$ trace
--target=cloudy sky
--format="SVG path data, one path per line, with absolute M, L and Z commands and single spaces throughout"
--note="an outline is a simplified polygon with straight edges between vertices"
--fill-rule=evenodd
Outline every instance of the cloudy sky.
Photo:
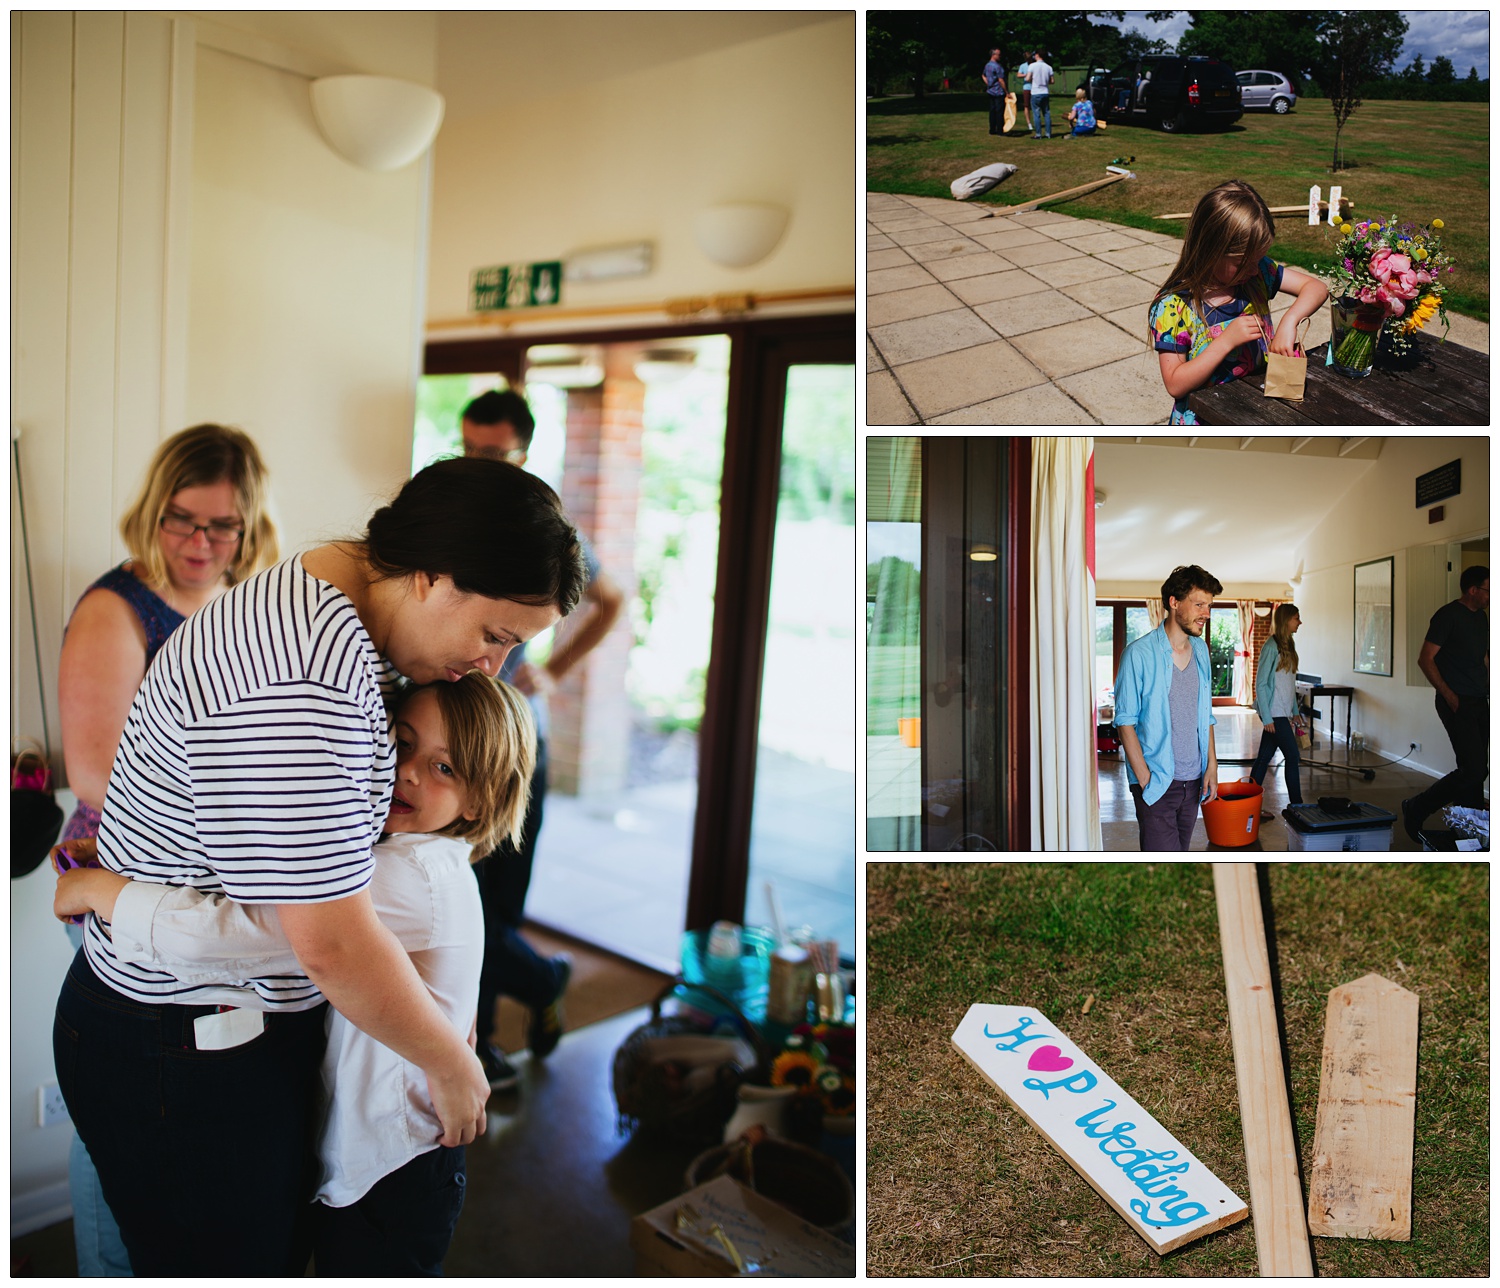
M 1428 66 L 1437 55 L 1446 55 L 1452 62 L 1459 79 L 1466 77 L 1470 66 L 1476 67 L 1481 78 L 1489 78 L 1488 11 L 1402 11 L 1410 27 L 1397 64 L 1398 69 L 1406 66 L 1419 52 Z M 1122 30 L 1135 28 L 1152 38 L 1160 37 L 1173 45 L 1188 28 L 1188 14 L 1183 10 L 1164 22 L 1148 22 L 1144 11 L 1127 11 Z

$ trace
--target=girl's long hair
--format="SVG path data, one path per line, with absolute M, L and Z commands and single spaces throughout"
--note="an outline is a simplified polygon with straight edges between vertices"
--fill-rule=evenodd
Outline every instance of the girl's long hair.
M 1298 657 L 1289 623 L 1293 618 L 1300 616 L 1299 610 L 1295 604 L 1284 603 L 1277 606 L 1274 612 L 1272 634 L 1277 646 L 1279 656 L 1277 669 L 1290 671 L 1295 675 L 1298 669 Z
M 1152 308 L 1165 297 L 1174 293 L 1189 301 L 1200 317 L 1205 315 L 1204 296 L 1222 289 L 1215 272 L 1226 256 L 1262 258 L 1274 240 L 1274 220 L 1265 202 L 1251 186 L 1239 180 L 1230 180 L 1204 194 L 1197 202 L 1187 228 L 1183 248 L 1176 265 L 1152 300 Z

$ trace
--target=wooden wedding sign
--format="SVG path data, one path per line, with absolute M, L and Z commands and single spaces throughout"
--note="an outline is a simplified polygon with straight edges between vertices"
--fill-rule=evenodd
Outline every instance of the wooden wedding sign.
M 952 1037 L 953 1044 L 990 1084 L 998 1089 L 1157 1253 L 1164 1254 L 1197 1238 L 1247 1218 L 1247 1206 L 1077 1046 L 1033 1007 L 973 1004 Z

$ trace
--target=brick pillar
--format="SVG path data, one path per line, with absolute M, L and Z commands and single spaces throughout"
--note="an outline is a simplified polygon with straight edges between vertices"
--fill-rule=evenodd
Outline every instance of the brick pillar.
M 549 789 L 580 796 L 606 794 L 624 787 L 629 754 L 630 710 L 625 681 L 629 652 L 634 639 L 627 608 L 635 586 L 634 551 L 641 471 L 644 388 L 625 359 L 611 354 L 604 386 L 593 390 L 569 390 L 562 500 L 569 517 L 592 544 L 602 569 L 626 595 L 627 607 L 607 637 L 567 675 L 551 699 L 551 740 L 549 744 Z M 559 631 L 558 642 L 564 642 L 571 625 L 565 620 Z

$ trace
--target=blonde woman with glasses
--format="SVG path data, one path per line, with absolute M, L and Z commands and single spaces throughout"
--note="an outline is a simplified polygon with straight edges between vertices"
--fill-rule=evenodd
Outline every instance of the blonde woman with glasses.
M 131 557 L 96 580 L 79 600 L 66 631 L 58 675 L 65 766 L 78 805 L 61 834 L 64 842 L 93 838 L 98 833 L 106 787 L 132 702 L 158 649 L 186 618 L 234 584 L 273 564 L 279 555 L 275 529 L 265 509 L 266 471 L 256 446 L 244 432 L 205 423 L 182 431 L 162 443 L 149 466 L 142 489 L 122 519 L 120 530 Z M 75 1133 L 68 1167 L 79 1271 L 82 1276 L 129 1276 L 129 1261 L 89 1155 Z M 82 926 L 66 927 L 75 949 L 82 945 Z

